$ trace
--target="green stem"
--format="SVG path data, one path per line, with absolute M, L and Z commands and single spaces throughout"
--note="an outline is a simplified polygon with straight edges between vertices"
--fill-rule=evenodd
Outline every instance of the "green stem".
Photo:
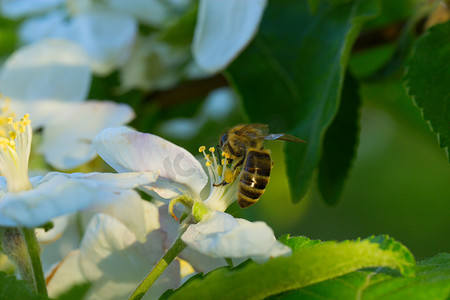
M 47 292 L 45 278 L 40 257 L 40 247 L 36 237 L 34 228 L 22 228 L 21 230 L 25 240 L 31 264 L 34 279 L 35 283 L 36 289 L 39 293 L 43 295 L 47 295 Z
M 33 288 L 39 293 L 43 295 L 47 295 L 45 280 L 40 259 L 40 249 L 33 228 L 16 228 L 0 227 L 0 241 L 3 251 L 11 260 L 15 262 L 22 278 Z
M 165 254 L 157 263 L 142 281 L 132 294 L 127 298 L 130 300 L 137 300 L 142 298 L 148 290 L 175 258 L 187 245 L 181 240 L 181 237 L 178 237 L 175 241 L 173 245 L 168 250 Z

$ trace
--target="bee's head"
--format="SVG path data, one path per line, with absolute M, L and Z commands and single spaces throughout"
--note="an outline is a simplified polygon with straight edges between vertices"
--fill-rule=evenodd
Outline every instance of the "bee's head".
M 219 141 L 219 145 L 222 150 L 223 148 L 223 146 L 227 143 L 228 139 L 228 134 L 226 133 L 222 135 Z

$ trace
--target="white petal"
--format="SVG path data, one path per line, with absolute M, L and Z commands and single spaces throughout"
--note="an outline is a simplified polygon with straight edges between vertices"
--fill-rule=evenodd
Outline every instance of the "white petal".
M 121 87 L 126 90 L 127 89 L 137 88 L 145 90 L 160 89 L 166 89 L 177 83 L 181 78 L 180 68 L 190 59 L 189 49 L 184 47 L 174 47 L 158 40 L 158 36 L 154 34 L 147 37 L 138 36 L 130 58 L 120 71 Z
M 143 244 L 136 242 L 135 236 L 120 222 L 113 218 L 102 214 L 97 214 L 91 221 L 85 233 L 81 246 L 83 274 L 88 277 L 90 281 L 94 281 L 94 285 L 90 292 L 91 297 L 97 297 L 96 299 L 126 298 L 164 253 L 163 243 L 165 236 L 163 232 L 159 231 L 154 231 L 149 234 L 147 238 L 147 242 Z M 178 286 L 180 282 L 180 271 L 178 262 L 174 261 L 158 280 L 152 288 L 152 299 L 156 299 L 164 291 L 169 288 L 174 288 Z M 133 283 L 129 285 L 123 286 L 123 283 Z
M 149 188 L 164 198 L 170 198 L 182 192 L 193 192 L 195 196 L 199 195 L 201 191 L 207 182 L 207 177 L 200 164 L 188 151 L 155 135 L 138 132 L 125 127 L 109 128 L 101 132 L 94 140 L 94 145 L 101 157 L 112 167 L 119 172 L 139 171 L 143 172 L 148 171 L 159 172 L 159 177 L 157 183 Z
M 126 249 L 136 242 L 136 236 L 122 223 L 114 218 L 104 214 L 96 214 L 91 220 L 86 230 L 80 247 L 82 255 L 87 260 L 82 262 L 82 270 L 90 280 L 97 280 L 103 273 L 102 266 L 114 273 L 114 270 L 112 266 L 100 265 L 101 261 L 110 257 L 111 253 L 115 251 L 122 251 Z M 122 262 L 118 262 L 114 265 L 118 266 Z M 121 269 L 125 266 L 121 265 L 118 269 Z
M 43 132 L 43 139 L 39 151 L 44 154 L 45 160 L 57 169 L 69 169 L 74 168 L 95 158 L 97 154 L 92 144 L 93 139 L 102 130 L 108 127 L 124 125 L 134 118 L 134 113 L 128 105 L 124 104 L 118 104 L 114 102 L 98 101 L 90 101 L 81 103 L 68 103 L 65 112 L 55 116 L 48 121 Z
M 226 261 L 222 258 L 214 258 L 203 254 L 193 249 L 193 248 L 188 247 L 184 250 L 183 250 L 179 256 L 187 261 L 197 272 L 201 272 L 206 273 L 210 271 L 219 267 L 227 265 Z M 169 248 L 177 237 L 180 224 L 168 213 L 168 205 L 160 205 L 159 210 L 160 230 L 166 234 L 166 238 L 164 244 L 166 248 Z
M 138 188 L 145 185 L 155 182 L 157 180 L 158 176 L 156 172 L 142 172 L 116 173 L 102 173 L 94 172 L 92 173 L 78 173 L 66 174 L 71 178 L 76 178 L 81 179 L 92 180 L 101 183 L 112 185 L 118 188 L 125 189 L 131 189 Z M 47 174 L 47 178 L 60 174 L 60 173 L 55 172 Z
M 80 250 L 74 250 L 67 255 L 61 262 L 54 266 L 52 270 L 46 274 L 47 289 L 50 297 L 54 298 L 67 291 L 75 285 L 80 284 L 87 282 L 87 280 L 81 272 L 80 265 Z
M 31 123 L 33 130 L 35 130 L 44 126 L 53 118 L 58 115 L 67 111 L 68 107 L 70 107 L 74 103 L 57 100 L 42 100 L 30 102 L 31 101 L 15 101 L 15 100 L 11 102 L 11 110 L 15 112 L 17 116 L 22 116 L 28 113 L 30 116 Z
M 153 204 L 147 201 L 141 199 L 138 193 L 132 190 L 123 193 L 123 198 L 118 198 L 113 202 L 105 204 L 96 205 L 90 208 L 89 211 L 99 212 L 107 214 L 122 222 L 129 230 L 133 232 L 137 239 L 141 242 L 145 242 L 146 236 L 148 233 L 159 228 L 160 227 L 158 213 L 158 208 Z
M 86 98 L 91 82 L 91 75 L 86 55 L 84 51 L 78 45 L 66 40 L 47 39 L 34 44 L 21 48 L 6 60 L 0 75 L 0 89 L 4 95 L 13 99 L 22 101 L 45 100 L 70 101 L 80 101 Z
M 68 253 L 78 248 L 81 241 L 82 234 L 83 233 L 79 231 L 82 230 L 82 225 L 80 225 L 80 220 L 81 216 L 76 213 L 71 214 L 59 217 L 59 218 L 63 218 L 68 222 L 60 238 L 50 243 L 47 239 L 43 245 L 42 243 L 41 236 L 38 236 L 38 238 L 41 243 L 41 255 L 40 255 L 44 272 L 51 270 L 54 265 L 65 258 L 68 254 Z M 59 225 L 55 223 L 55 227 L 46 233 L 50 234 L 53 229 L 58 231 L 62 229 Z
M 27 191 L 16 193 L 8 193 L 3 196 L 0 202 L 0 226 L 15 226 L 35 227 L 44 224 L 55 217 L 89 208 L 91 205 L 99 203 L 107 203 L 121 197 L 125 191 L 117 188 L 90 180 L 74 179 L 62 174 L 51 173 L 49 177 L 44 177 L 42 181 L 34 188 Z
M 209 72 L 214 73 L 223 69 L 242 51 L 251 40 L 256 32 L 268 0 L 229 0 L 225 1 L 209 0 L 201 0 L 200 2 L 197 23 L 195 30 L 193 46 L 193 52 L 194 58 L 199 66 Z
M 67 12 L 63 10 L 56 10 L 48 13 L 42 16 L 38 16 L 27 20 L 23 22 L 20 28 L 20 36 L 22 41 L 27 44 L 37 42 L 42 39 L 47 38 L 52 36 L 53 34 L 59 27 L 64 26 L 64 23 L 68 17 Z
M 64 2 L 66 0 L 31 0 L 33 1 L 27 0 L 0 0 L 1 7 L 1 11 L 3 15 L 11 18 L 16 18 L 31 14 L 44 12 Z
M 106 75 L 116 68 L 124 64 L 128 58 L 138 29 L 137 22 L 130 15 L 120 12 L 108 11 L 106 8 L 101 10 L 94 10 L 77 15 L 74 17 L 66 30 L 61 32 L 62 36 L 74 41 L 83 47 L 89 55 L 92 69 L 98 74 L 102 75 Z
M 290 248 L 281 244 L 275 239 L 272 229 L 263 222 L 258 222 L 252 223 L 248 221 L 235 219 L 230 215 L 222 212 L 214 211 L 208 216 L 206 220 L 197 224 L 191 225 L 183 235 L 182 240 L 189 246 L 204 254 L 214 257 L 224 257 L 237 258 L 250 257 L 258 261 L 263 261 L 276 256 L 290 254 L 291 252 Z

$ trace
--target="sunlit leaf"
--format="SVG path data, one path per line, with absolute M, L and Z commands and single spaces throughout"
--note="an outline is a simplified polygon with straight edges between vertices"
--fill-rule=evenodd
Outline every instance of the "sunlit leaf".
M 417 270 L 415 277 L 403 277 L 382 268 L 354 272 L 343 276 L 296 290 L 287 292 L 268 299 L 300 299 L 305 300 L 328 299 L 332 299 L 339 295 L 338 299 L 396 299 L 400 300 L 405 299 L 421 299 L 425 300 L 429 299 L 440 300 L 448 299 L 450 292 L 450 254 L 439 254 L 432 258 L 418 263 Z
M 320 243 L 295 251 L 291 256 L 274 258 L 261 265 L 252 262 L 236 269 L 221 268 L 207 274 L 203 278 L 199 276 L 185 284 L 169 296 L 168 299 L 260 299 L 286 291 L 300 288 L 352 272 L 362 268 L 382 266 L 394 269 L 404 275 L 412 275 L 415 263 L 413 257 L 405 247 L 392 239 L 385 236 L 379 236 L 366 239 L 361 241 L 329 242 Z
M 424 120 L 428 122 L 432 130 L 436 133 L 440 147 L 445 149 L 447 156 L 450 143 L 450 73 L 448 68 L 448 64 L 450 60 L 450 21 L 430 28 L 427 33 L 418 40 L 414 48 L 412 57 L 407 66 L 407 72 L 405 78 L 405 85 L 409 94 L 413 99 L 415 103 L 422 111 Z

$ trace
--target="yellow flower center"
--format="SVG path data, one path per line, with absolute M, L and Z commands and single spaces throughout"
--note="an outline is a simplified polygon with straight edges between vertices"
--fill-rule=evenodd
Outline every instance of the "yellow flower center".
M 9 192 L 17 192 L 30 189 L 32 187 L 28 177 L 28 161 L 31 149 L 32 131 L 31 129 L 29 115 L 27 114 L 19 120 L 16 120 L 15 114 L 10 111 L 10 100 L 7 98 L 0 97 L 0 104 L 1 108 L 0 113 L 0 169 L 1 175 L 5 177 Z
M 204 202 L 208 207 L 215 210 L 224 211 L 235 201 L 237 197 L 238 179 L 240 174 L 239 169 L 233 170 L 230 161 L 230 156 L 224 153 L 222 153 L 223 158 L 216 157 L 214 147 L 209 148 L 210 154 L 206 154 L 206 146 L 201 146 L 198 151 L 204 154 L 205 164 L 208 170 L 211 184 L 211 189 L 209 197 Z

